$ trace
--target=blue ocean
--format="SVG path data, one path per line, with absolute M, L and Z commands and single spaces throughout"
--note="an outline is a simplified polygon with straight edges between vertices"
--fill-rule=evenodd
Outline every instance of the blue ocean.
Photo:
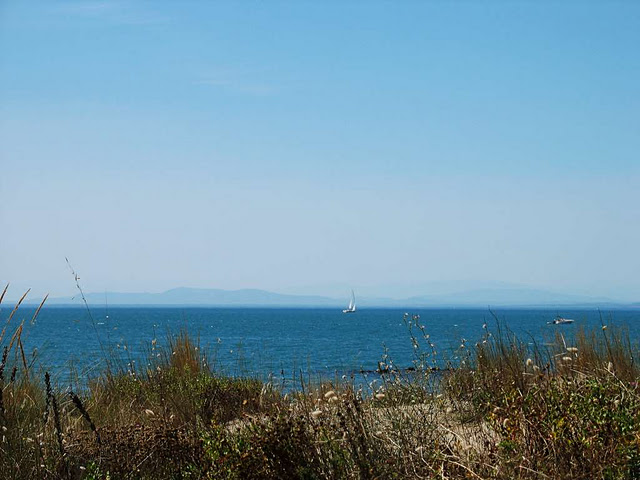
M 518 309 L 424 309 L 405 311 L 394 309 L 362 309 L 352 314 L 344 314 L 338 309 L 316 308 L 245 308 L 135 307 L 84 308 L 76 307 L 44 307 L 32 325 L 33 308 L 21 307 L 11 322 L 10 331 L 24 319 L 23 345 L 36 367 L 51 370 L 61 380 L 72 371 L 84 378 L 98 373 L 105 355 L 141 362 L 153 343 L 166 344 L 167 336 L 185 330 L 199 343 L 201 351 L 207 354 L 215 368 L 225 374 L 282 377 L 305 375 L 330 378 L 363 370 L 375 370 L 384 353 L 388 354 L 398 367 L 411 367 L 414 348 L 405 318 L 418 315 L 430 340 L 443 355 L 452 354 L 464 341 L 468 346 L 482 338 L 484 324 L 495 330 L 498 319 L 502 328 L 510 330 L 525 341 L 545 344 L 559 331 L 570 337 L 579 327 L 600 328 L 602 324 L 628 328 L 633 341 L 640 335 L 640 309 L 600 311 L 596 310 Z M 547 324 L 558 314 L 575 320 L 574 324 L 557 326 Z M 3 326 L 11 311 L 5 307 L 0 313 Z

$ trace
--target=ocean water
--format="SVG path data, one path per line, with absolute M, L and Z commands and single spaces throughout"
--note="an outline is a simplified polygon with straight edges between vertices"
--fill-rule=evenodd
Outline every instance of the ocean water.
M 300 374 L 330 378 L 363 370 L 375 370 L 385 351 L 398 367 L 411 367 L 414 350 L 408 328 L 403 319 L 405 311 L 393 309 L 362 309 L 353 314 L 344 315 L 339 309 L 315 308 L 256 308 L 130 307 L 90 308 L 68 307 L 50 307 L 42 309 L 34 325 L 30 321 L 34 309 L 21 308 L 11 322 L 13 327 L 25 319 L 23 342 L 26 353 L 38 353 L 28 360 L 64 379 L 73 367 L 82 377 L 95 375 L 105 354 L 127 360 L 143 361 L 154 339 L 160 344 L 166 343 L 167 334 L 185 329 L 199 341 L 201 351 L 206 352 L 220 371 L 232 375 L 255 375 L 265 378 L 269 376 L 290 378 Z M 494 314 L 504 326 L 526 341 L 544 344 L 559 330 L 569 337 L 580 327 L 600 327 L 601 323 L 626 327 L 634 340 L 640 336 L 640 309 L 603 311 L 593 310 L 508 309 L 451 309 L 415 309 L 405 313 L 418 315 L 437 351 L 452 356 L 464 338 L 468 346 L 481 339 L 485 322 L 491 330 L 495 328 Z M 576 320 L 573 325 L 555 326 L 546 324 L 558 314 Z M 0 320 L 3 326 L 11 311 L 4 309 L 0 312 Z

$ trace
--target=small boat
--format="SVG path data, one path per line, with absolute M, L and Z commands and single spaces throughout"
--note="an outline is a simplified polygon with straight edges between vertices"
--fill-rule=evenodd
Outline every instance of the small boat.
M 559 315 L 557 316 L 556 316 L 554 320 L 550 322 L 547 323 L 550 324 L 557 325 L 570 324 L 574 322 L 574 320 L 572 319 L 564 318 Z
M 356 310 L 355 296 L 353 290 L 352 291 L 351 298 L 349 304 L 347 308 L 343 310 L 343 313 L 354 313 Z

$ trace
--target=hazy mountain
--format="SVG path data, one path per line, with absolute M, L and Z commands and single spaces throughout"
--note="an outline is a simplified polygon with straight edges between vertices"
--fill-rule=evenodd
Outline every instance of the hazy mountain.
M 213 306 L 316 306 L 345 307 L 349 298 L 336 298 L 314 295 L 300 295 L 282 294 L 256 289 L 231 290 L 187 288 L 182 287 L 159 293 L 120 293 L 116 292 L 98 293 L 90 293 L 86 295 L 87 302 L 92 305 L 190 305 Z M 371 307 L 423 307 L 456 306 L 482 307 L 493 306 L 551 306 L 562 305 L 607 306 L 618 304 L 609 298 L 567 294 L 550 291 L 526 288 L 485 288 L 437 295 L 420 295 L 402 299 L 368 296 L 359 296 L 356 291 L 358 306 L 362 308 Z M 81 304 L 80 295 L 73 297 L 55 298 L 47 300 L 49 305 L 72 304 Z
M 545 290 L 526 288 L 484 288 L 447 294 L 415 296 L 407 299 L 411 304 L 426 305 L 434 304 L 486 306 L 491 305 L 525 305 L 529 306 L 538 305 L 568 305 L 577 304 L 581 305 L 596 304 L 612 304 L 616 302 L 609 298 L 567 294 Z
M 202 289 L 181 287 L 158 293 L 122 293 L 118 292 L 96 293 L 90 293 L 85 295 L 87 302 L 92 305 L 108 303 L 110 305 L 207 305 L 234 306 L 245 305 L 268 306 L 318 306 L 337 305 L 338 301 L 325 297 L 308 295 L 308 296 L 285 295 L 256 289 L 228 290 L 216 289 Z M 72 297 L 49 299 L 48 304 L 76 304 L 81 302 L 80 296 Z
M 352 285 L 339 282 L 292 286 L 281 290 L 283 293 L 295 295 L 320 295 L 335 298 L 348 298 L 353 288 L 360 298 L 385 298 L 402 300 L 407 298 L 423 296 L 438 296 L 483 289 L 511 290 L 516 289 L 531 289 L 531 286 L 508 282 L 479 280 L 445 280 L 441 281 L 407 282 L 369 285 L 365 284 Z

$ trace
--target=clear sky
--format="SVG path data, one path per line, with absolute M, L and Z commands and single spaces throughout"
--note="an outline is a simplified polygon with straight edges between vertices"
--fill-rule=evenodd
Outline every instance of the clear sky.
M 640 2 L 589 1 L 481 2 L 285 2 L 95 1 L 73 2 L 5 0 L 0 7 L 0 282 L 12 282 L 15 291 L 32 286 L 35 295 L 73 293 L 75 287 L 64 258 L 68 256 L 87 291 L 160 291 L 179 286 L 287 291 L 319 285 L 369 286 L 420 285 L 430 282 L 506 282 L 639 302 L 640 296 Z

